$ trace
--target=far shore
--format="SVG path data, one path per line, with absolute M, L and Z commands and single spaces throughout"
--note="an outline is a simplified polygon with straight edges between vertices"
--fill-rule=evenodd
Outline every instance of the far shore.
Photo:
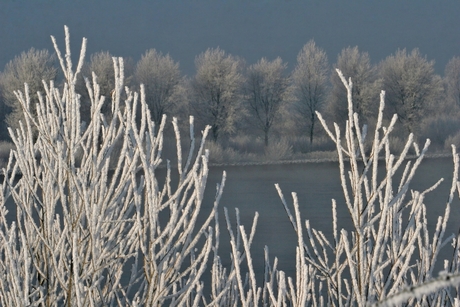
M 243 161 L 239 162 L 217 163 L 211 163 L 207 164 L 211 167 L 236 166 L 254 166 L 273 165 L 296 164 L 321 163 L 339 162 L 338 156 L 333 158 L 310 158 L 289 160 L 289 159 L 273 161 L 251 161 L 245 162 Z M 452 153 L 436 153 L 432 154 L 425 154 L 424 159 L 448 158 L 452 157 Z M 407 155 L 405 160 L 409 160 L 417 158 L 417 155 Z M 379 160 L 383 160 L 385 158 L 380 156 Z
M 323 163 L 328 163 L 339 162 L 338 157 L 330 157 L 328 158 L 316 158 L 294 159 L 271 160 L 251 161 L 242 161 L 232 162 L 232 161 L 220 163 L 210 162 L 208 164 L 209 167 L 222 167 L 245 166 L 255 166 L 278 165 L 298 164 Z M 425 154 L 424 159 L 430 159 L 447 158 L 452 157 L 452 153 L 440 152 L 441 153 Z M 6 166 L 7 161 L 0 160 L 0 179 L 3 179 L 4 173 L 4 169 Z M 414 155 L 407 155 L 405 160 L 410 160 L 418 157 Z M 171 163 L 171 169 L 177 168 L 174 163 Z M 166 164 L 162 163 L 158 168 L 164 168 Z M 379 160 L 383 160 L 385 158 L 380 156 Z M 20 175 L 19 171 L 16 176 Z

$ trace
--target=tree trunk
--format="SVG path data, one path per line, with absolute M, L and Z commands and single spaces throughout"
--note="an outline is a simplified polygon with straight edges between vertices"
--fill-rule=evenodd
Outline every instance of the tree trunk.
M 313 143 L 314 130 L 315 124 L 315 114 L 313 113 L 311 117 L 310 134 L 310 145 L 314 144 Z
M 212 132 L 213 141 L 217 141 L 218 136 L 219 132 L 219 127 L 217 125 L 213 125 L 211 130 Z

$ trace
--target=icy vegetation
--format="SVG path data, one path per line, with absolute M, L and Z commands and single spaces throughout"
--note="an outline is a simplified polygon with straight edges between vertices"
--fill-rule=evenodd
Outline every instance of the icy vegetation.
M 277 258 L 272 261 L 266 247 L 264 264 L 255 264 L 251 256 L 251 246 L 257 226 L 257 212 L 249 229 L 241 224 L 237 213 L 236 227 L 224 210 L 231 248 L 231 265 L 224 267 L 219 256 L 220 226 L 218 222 L 219 203 L 225 183 L 225 172 L 216 190 L 214 206 L 202 225 L 195 223 L 201 208 L 208 175 L 208 154 L 204 146 L 209 127 L 195 141 L 193 119 L 190 119 L 190 149 L 183 157 L 177 120 L 172 120 L 177 142 L 177 166 L 161 160 L 166 117 L 156 126 L 147 107 L 143 86 L 137 93 L 124 86 L 123 60 L 113 58 L 116 83 L 111 97 L 101 96 L 96 74 L 85 83 L 91 102 L 90 121 L 83 126 L 80 114 L 80 95 L 76 90 L 76 80 L 84 59 L 86 43 L 84 38 L 78 64 L 74 71 L 71 60 L 69 32 L 66 27 L 66 53 L 62 55 L 53 37 L 54 44 L 66 82 L 59 88 L 52 82 L 44 82 L 38 105 L 31 107 L 27 84 L 23 91 L 15 92 L 26 116 L 19 129 L 9 131 L 16 148 L 11 154 L 1 183 L 0 204 L 0 305 L 5 306 L 369 306 L 459 306 L 459 236 L 446 233 L 451 203 L 457 191 L 459 158 L 453 147 L 454 175 L 444 216 L 439 217 L 435 232 L 429 234 L 424 196 L 437 186 L 421 192 L 410 191 L 410 183 L 428 148 L 429 140 L 420 151 L 411 134 L 401 155 L 395 156 L 390 153 L 389 137 L 396 122 L 396 116 L 384 127 L 383 115 L 384 95 L 382 91 L 378 119 L 371 148 L 365 148 L 366 127 L 361 129 L 358 116 L 353 114 L 352 83 L 338 73 L 348 92 L 348 120 L 344 132 L 337 125 L 331 130 L 319 114 L 320 121 L 337 147 L 345 205 L 332 200 L 334 240 L 329 241 L 320 230 L 313 229 L 307 221 L 302 220 L 296 195 L 292 193 L 293 205 L 285 199 L 279 186 L 276 187 L 297 236 L 296 276 L 288 276 L 277 268 Z M 337 229 L 336 206 L 347 206 L 353 222 L 353 229 Z M 263 284 L 258 283 L 254 269 L 256 265 L 265 265 Z M 438 259 L 440 250 L 452 247 L 452 259 Z M 100 111 L 105 99 L 111 99 L 111 109 L 107 116 Z M 418 157 L 411 161 L 404 159 L 412 146 Z M 7 212 L 6 201 L 16 204 L 15 215 Z M 444 269 L 441 273 L 433 271 L 437 261 L 443 261 Z M 158 178 L 158 168 L 166 165 L 166 178 Z M 204 272 L 210 273 L 210 284 L 203 284 Z M 385 174 L 378 176 L 378 164 L 385 166 Z M 396 178 L 395 171 L 403 169 L 402 178 Z M 114 154 L 114 148 L 121 148 L 121 152 Z

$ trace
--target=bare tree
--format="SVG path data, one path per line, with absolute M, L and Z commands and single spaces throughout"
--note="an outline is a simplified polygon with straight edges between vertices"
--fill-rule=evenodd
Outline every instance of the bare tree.
M 251 113 L 251 118 L 255 118 L 253 122 L 256 127 L 263 131 L 265 146 L 268 146 L 269 136 L 270 129 L 275 121 L 279 114 L 280 108 L 285 100 L 285 95 L 288 85 L 288 79 L 285 75 L 286 65 L 279 57 L 271 62 L 264 58 L 249 67 L 246 85 L 247 102 Z
M 196 69 L 196 75 L 192 78 L 191 83 L 192 96 L 190 103 L 196 115 L 203 123 L 211 125 L 212 136 L 215 142 L 222 132 L 233 132 L 238 114 L 237 110 L 240 108 L 241 90 L 244 78 L 242 71 L 242 61 L 234 56 L 226 54 L 223 50 L 217 48 L 215 49 L 210 49 L 196 57 L 195 61 Z
M 310 40 L 302 49 L 297 56 L 297 64 L 292 74 L 292 80 L 294 88 L 294 94 L 296 98 L 296 110 L 301 119 L 302 123 L 306 122 L 308 127 L 308 131 L 310 138 L 310 144 L 312 144 L 315 130 L 315 124 L 317 119 L 316 112 L 321 110 L 325 102 L 327 92 L 329 67 L 327 56 L 324 50 L 317 47 L 314 41 Z
M 380 64 L 380 74 L 383 83 L 382 86 L 386 93 L 387 109 L 390 114 L 396 113 L 399 119 L 410 132 L 416 132 L 420 120 L 433 103 L 442 94 L 442 85 L 441 78 L 434 73 L 434 61 L 429 61 L 421 55 L 418 49 L 414 49 L 410 54 L 406 52 L 406 48 L 398 51 L 393 55 L 388 57 Z
M 460 57 L 453 57 L 448 63 L 445 68 L 445 73 L 444 75 L 446 87 L 446 93 L 448 98 L 455 106 L 460 107 Z
M 137 83 L 144 84 L 145 89 L 146 101 L 150 108 L 153 121 L 158 125 L 161 121 L 163 114 L 167 114 L 175 105 L 177 101 L 175 101 L 177 91 L 178 91 L 181 79 L 181 76 L 178 63 L 173 61 L 173 59 L 168 54 L 164 56 L 161 52 L 158 52 L 154 49 L 150 49 L 145 53 L 137 64 L 134 77 Z
M 31 105 L 33 114 L 35 114 L 35 106 L 38 101 L 38 96 L 37 92 L 43 90 L 43 80 L 49 81 L 57 78 L 57 69 L 55 66 L 55 56 L 51 54 L 46 50 L 37 50 L 32 48 L 28 51 L 22 53 L 7 64 L 4 70 L 0 75 L 0 90 L 2 97 L 4 103 L 11 108 L 11 113 L 6 116 L 6 121 L 9 126 L 13 128 L 18 128 L 20 120 L 24 121 L 24 115 L 21 107 L 13 91 L 23 90 L 26 82 L 30 93 Z
M 342 50 L 338 57 L 337 62 L 334 66 L 337 69 L 341 70 L 343 74 L 347 79 L 351 78 L 353 82 L 352 95 L 353 93 L 353 111 L 357 113 L 363 121 L 371 117 L 372 103 L 378 96 L 378 90 L 376 79 L 376 70 L 371 64 L 368 52 L 360 52 L 357 46 L 354 47 L 348 47 Z M 329 112 L 338 123 L 343 124 L 347 118 L 348 111 L 347 108 L 347 93 L 340 79 L 334 71 L 331 78 L 332 89 L 329 101 Z

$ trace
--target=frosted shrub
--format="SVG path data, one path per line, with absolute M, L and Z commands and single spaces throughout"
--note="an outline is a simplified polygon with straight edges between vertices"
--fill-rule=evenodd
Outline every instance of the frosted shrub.
M 229 138 L 228 142 L 228 146 L 232 148 L 236 151 L 241 154 L 262 154 L 264 150 L 264 143 L 263 139 L 252 136 L 246 135 L 237 135 Z
M 445 149 L 446 149 L 452 146 L 453 143 L 456 146 L 460 146 L 460 132 L 454 135 L 447 138 L 444 144 Z
M 428 148 L 430 140 L 420 151 L 411 134 L 399 156 L 391 155 L 389 138 L 397 119 L 395 114 L 387 128 L 382 126 L 384 102 L 384 92 L 382 92 L 377 124 L 374 133 L 371 151 L 367 154 L 364 145 L 367 128 L 360 129 L 358 116 L 352 112 L 352 82 L 344 79 L 342 72 L 337 71 L 348 92 L 348 120 L 343 134 L 337 124 L 332 132 L 319 113 L 318 116 L 323 126 L 336 145 L 339 158 L 340 174 L 345 204 L 338 204 L 332 199 L 333 222 L 333 239 L 326 238 L 322 232 L 311 227 L 308 220 L 302 225 L 297 197 L 293 192 L 294 213 L 291 213 L 280 188 L 276 187 L 298 236 L 296 281 L 289 281 L 289 293 L 298 294 L 290 297 L 298 307 L 307 303 L 315 305 L 319 302 L 332 306 L 363 306 L 380 301 L 379 305 L 390 306 L 407 302 L 409 306 L 458 306 L 458 290 L 449 286 L 459 284 L 459 237 L 445 233 L 451 205 L 457 186 L 459 159 L 454 147 L 452 147 L 454 162 L 453 179 L 444 215 L 438 218 L 435 233 L 428 233 L 424 196 L 438 186 L 442 179 L 423 192 L 409 190 L 409 186 Z M 453 258 L 444 260 L 444 270 L 438 279 L 433 279 L 437 274 L 433 270 L 441 248 L 450 243 L 454 246 Z M 351 230 L 337 229 L 337 205 L 346 205 L 352 220 L 353 226 Z M 404 160 L 411 146 L 416 153 L 416 159 L 412 161 Z M 378 176 L 378 165 L 385 167 L 385 176 Z M 396 178 L 395 174 L 399 167 L 403 169 L 402 178 Z M 314 271 L 314 282 L 306 273 Z M 316 284 L 316 288 L 307 285 Z
M 292 146 L 289 141 L 289 140 L 282 138 L 284 139 L 278 139 L 273 141 L 265 147 L 265 159 L 269 161 L 273 161 L 285 159 L 292 157 Z
M 443 116 L 433 116 L 428 118 L 424 120 L 421 124 L 420 130 L 421 130 L 420 134 L 428 138 L 433 142 L 431 146 L 432 148 L 434 144 L 435 149 L 443 149 L 445 141 L 459 132 L 459 126 L 460 122 L 457 115 Z
M 101 96 L 96 74 L 85 81 L 91 102 L 90 121 L 84 128 L 80 116 L 80 96 L 75 90 L 76 79 L 83 62 L 86 44 L 84 39 L 77 69 L 73 72 L 72 67 L 68 31 L 66 27 L 66 54 L 62 56 L 53 37 L 53 41 L 65 78 L 61 91 L 52 82 L 43 84 L 44 92 L 40 96 L 36 116 L 32 115 L 27 84 L 23 92 L 14 92 L 25 113 L 25 120 L 17 131 L 9 130 L 16 148 L 10 156 L 1 187 L 0 210 L 0 306 L 88 306 L 183 305 L 187 303 L 200 302 L 203 286 L 200 280 L 216 242 L 215 231 L 211 225 L 214 220 L 214 209 L 203 225 L 196 225 L 196 219 L 201 207 L 208 171 L 208 154 L 203 150 L 204 142 L 195 150 L 192 118 L 190 122 L 191 146 L 186 160 L 182 159 L 178 124 L 173 120 L 177 141 L 177 179 L 173 186 L 170 164 L 166 162 L 166 178 L 162 184 L 157 177 L 158 168 L 165 162 L 161 158 L 165 117 L 160 126 L 154 126 L 145 102 L 143 87 L 140 95 L 123 87 L 123 60 L 114 58 L 115 84 L 112 97 Z M 110 98 L 111 102 L 110 119 L 104 117 L 101 108 L 105 100 Z M 6 207 L 7 201 L 15 205 L 16 216 L 8 215 Z M 136 118 L 136 108 L 141 108 L 141 118 Z M 216 196 L 216 207 L 222 190 L 218 189 Z M 203 141 L 208 133 L 208 128 L 203 131 Z M 36 138 L 31 131 L 38 131 Z M 121 99 L 124 90 L 125 101 Z

